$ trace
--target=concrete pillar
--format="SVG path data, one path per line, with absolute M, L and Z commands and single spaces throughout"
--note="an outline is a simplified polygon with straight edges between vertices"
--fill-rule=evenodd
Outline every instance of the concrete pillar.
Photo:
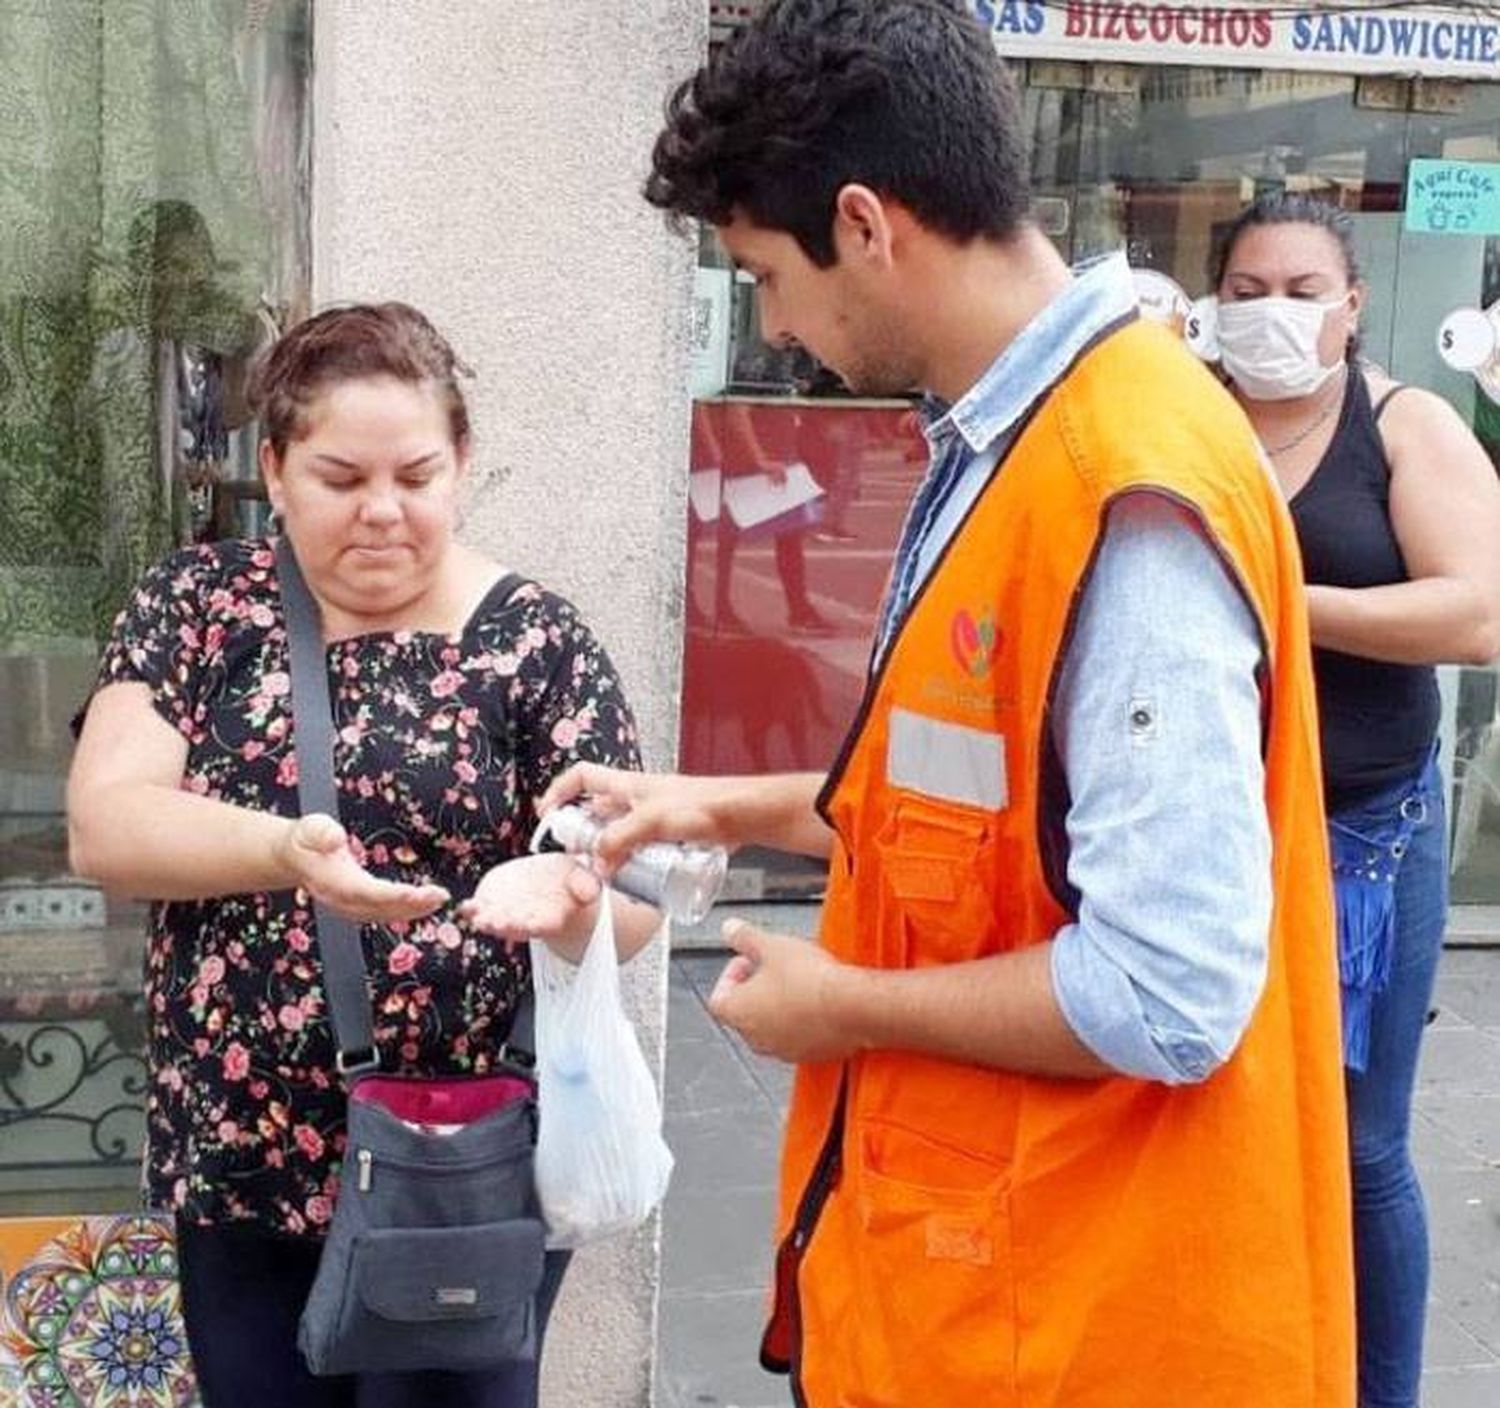
M 465 537 L 571 598 L 610 649 L 637 713 L 649 766 L 670 765 L 675 756 L 682 643 L 688 417 L 687 342 L 692 252 L 638 196 L 666 92 L 705 52 L 708 6 L 701 0 L 631 0 L 630 4 L 590 6 L 527 0 L 319 0 L 315 15 L 313 240 L 315 300 L 402 298 L 426 311 L 477 374 L 469 390 L 477 446 Z M 659 1268 L 659 1231 L 653 1226 L 633 1239 L 592 1249 L 575 1258 L 549 1341 L 543 1400 L 556 1408 L 649 1403 Z M 658 946 L 631 965 L 626 988 L 648 1052 L 660 1070 L 665 1012 L 665 957 Z

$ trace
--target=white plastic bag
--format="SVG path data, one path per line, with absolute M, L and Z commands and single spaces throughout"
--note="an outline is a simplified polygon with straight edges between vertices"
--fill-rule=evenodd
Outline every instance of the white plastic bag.
M 572 967 L 537 939 L 530 942 L 535 998 L 535 1030 L 539 1123 L 535 1162 L 537 1188 L 551 1248 L 575 1247 L 634 1227 L 646 1220 L 664 1197 L 674 1160 L 661 1135 L 662 1113 L 656 1085 L 621 1001 L 612 914 L 606 890 L 595 928 L 580 966 Z

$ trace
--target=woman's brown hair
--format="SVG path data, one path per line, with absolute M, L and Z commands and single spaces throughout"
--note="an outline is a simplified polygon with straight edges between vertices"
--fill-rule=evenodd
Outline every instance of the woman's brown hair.
M 471 429 L 466 405 L 457 378 L 471 374 L 423 313 L 402 302 L 354 304 L 326 309 L 298 323 L 258 356 L 252 369 L 246 394 L 278 459 L 285 454 L 287 445 L 307 434 L 306 412 L 311 403 L 331 386 L 354 380 L 383 376 L 414 385 L 429 383 L 436 388 L 446 408 L 452 441 L 457 447 L 467 443 Z

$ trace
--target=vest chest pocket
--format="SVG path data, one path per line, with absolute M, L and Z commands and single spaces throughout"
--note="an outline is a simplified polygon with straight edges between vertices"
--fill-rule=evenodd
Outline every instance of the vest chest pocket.
M 913 967 L 960 961 L 996 952 L 1000 947 L 995 876 L 996 843 L 994 816 L 984 810 L 913 796 L 902 796 L 874 839 L 880 876 L 878 956 L 883 967 Z

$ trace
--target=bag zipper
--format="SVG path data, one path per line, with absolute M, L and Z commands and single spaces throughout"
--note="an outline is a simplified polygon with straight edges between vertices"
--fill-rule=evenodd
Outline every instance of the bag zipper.
M 464 1174 L 518 1160 L 530 1150 L 522 1146 L 497 1156 L 484 1157 L 460 1163 L 436 1165 L 407 1160 L 387 1155 L 380 1158 L 383 1165 L 407 1171 L 418 1171 L 430 1175 Z M 356 1186 L 359 1192 L 369 1192 L 372 1188 L 375 1153 L 367 1147 L 356 1150 Z

